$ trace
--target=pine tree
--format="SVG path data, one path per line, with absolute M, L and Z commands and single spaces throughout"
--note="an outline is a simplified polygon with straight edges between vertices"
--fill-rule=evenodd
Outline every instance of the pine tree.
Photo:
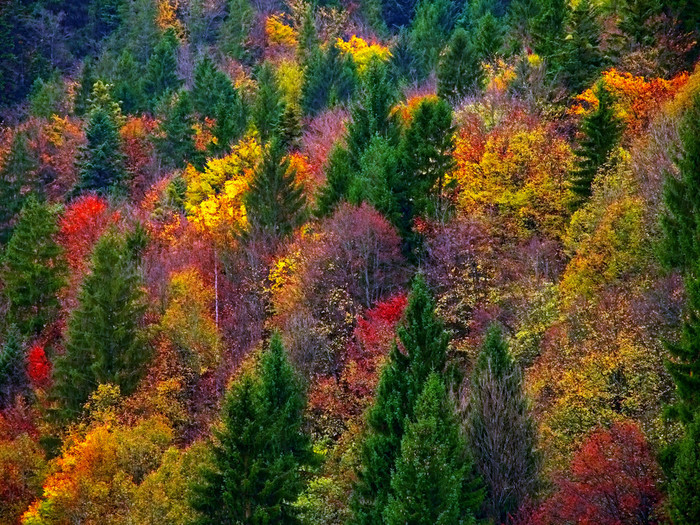
M 349 153 L 347 149 L 339 145 L 335 145 L 329 154 L 325 170 L 326 175 L 326 179 L 319 192 L 316 202 L 316 210 L 315 212 L 318 217 L 324 217 L 330 215 L 339 203 L 347 199 L 347 197 L 352 177 Z
M 478 511 L 483 495 L 472 473 L 473 466 L 467 449 L 467 445 L 461 433 L 453 404 L 448 396 L 443 382 L 437 373 L 433 372 L 427 378 L 424 389 L 417 400 L 413 418 L 405 423 L 405 431 L 401 442 L 400 453 L 391 480 L 392 493 L 384 513 L 384 522 L 388 525 L 399 525 L 409 523 L 417 525 L 475 524 L 474 512 Z
M 284 150 L 289 151 L 298 148 L 300 139 L 302 135 L 301 108 L 296 104 L 285 104 L 284 110 L 280 118 L 278 129 L 279 140 Z
M 622 121 L 615 115 L 612 95 L 601 81 L 595 86 L 594 93 L 598 100 L 598 106 L 592 113 L 585 117 L 581 125 L 582 138 L 576 151 L 577 158 L 571 181 L 571 188 L 576 198 L 572 206 L 578 207 L 591 196 L 591 186 L 597 172 L 608 159 L 610 154 L 616 147 L 620 139 L 623 129 Z
M 484 73 L 479 58 L 474 49 L 467 33 L 463 28 L 458 28 L 453 32 L 438 68 L 438 92 L 439 96 L 448 100 L 454 102 L 468 95 L 481 91 L 484 80 Z
M 669 485 L 669 503 L 671 517 L 675 525 L 691 525 L 700 523 L 700 418 L 696 415 L 695 420 L 687 427 L 685 436 L 680 444 L 674 468 L 674 478 Z
M 565 42 L 563 65 L 563 74 L 565 83 L 571 92 L 580 93 L 589 86 L 592 80 L 596 77 L 603 65 L 603 54 L 600 47 L 601 43 L 601 28 L 597 18 L 597 8 L 588 0 L 580 0 L 572 12 L 570 19 L 570 35 Z
M 26 384 L 25 361 L 24 350 L 20 338 L 20 334 L 15 326 L 11 326 L 8 331 L 3 345 L 0 348 L 0 408 L 6 407 L 12 400 L 13 395 Z
M 87 114 L 89 107 L 89 99 L 92 93 L 94 84 L 97 80 L 94 69 L 93 61 L 89 57 L 84 60 L 81 76 L 79 88 L 75 96 L 74 109 L 76 115 L 81 116 Z
M 109 383 L 119 386 L 122 393 L 127 396 L 134 391 L 149 358 L 149 353 L 141 326 L 142 318 L 145 311 L 145 301 L 133 254 L 127 247 L 124 237 L 110 230 L 101 237 L 94 248 L 89 271 L 80 288 L 77 308 L 72 312 L 67 325 L 66 350 L 56 363 L 56 381 L 54 393 L 62 408 L 61 415 L 68 418 L 78 415 L 91 394 L 98 385 Z
M 324 109 L 330 104 L 342 103 L 350 98 L 354 92 L 357 82 L 357 74 L 354 62 L 351 57 L 341 53 L 336 45 L 329 45 L 325 51 L 317 48 L 311 51 L 307 59 L 302 89 L 301 106 L 306 114 L 314 115 Z
M 256 170 L 244 199 L 249 225 L 249 233 L 264 233 L 276 238 L 284 237 L 293 231 L 304 220 L 306 203 L 302 188 L 298 186 L 295 179 L 296 173 L 290 166 L 289 162 L 278 140 L 274 139 L 263 156 L 263 161 Z
M 57 209 L 39 202 L 31 195 L 26 201 L 20 213 L 15 230 L 6 248 L 2 270 L 3 290 L 8 302 L 7 316 L 10 323 L 16 324 L 22 336 L 27 337 L 38 334 L 45 326 L 56 318 L 59 306 L 57 294 L 64 284 L 65 265 L 62 256 L 62 250 L 54 238 L 57 232 Z
M 180 79 L 177 75 L 177 58 L 178 40 L 176 35 L 174 29 L 170 28 L 165 32 L 156 46 L 148 61 L 145 75 L 143 83 L 143 88 L 146 99 L 151 108 L 155 108 L 160 101 L 166 98 L 179 89 L 182 83 Z
M 664 195 L 667 211 L 662 217 L 662 226 L 664 233 L 664 242 L 661 252 L 662 259 L 668 267 L 681 270 L 684 274 L 687 300 L 687 314 L 683 322 L 680 340 L 667 346 L 672 358 L 667 367 L 675 382 L 678 400 L 672 412 L 687 424 L 700 409 L 700 262 L 700 242 L 697 235 L 700 218 L 700 96 L 698 94 L 684 117 L 680 132 L 683 150 L 677 162 L 681 177 L 666 176 Z
M 471 47 L 478 58 L 480 62 L 492 60 L 496 54 L 500 51 L 504 44 L 503 31 L 503 22 L 497 18 L 489 11 L 475 22 L 473 32 Z
M 396 39 L 389 62 L 392 81 L 398 85 L 402 82 L 410 84 L 417 81 L 419 76 L 419 60 L 414 51 L 410 32 L 406 28 L 402 28 L 399 32 Z
M 195 138 L 194 119 L 192 115 L 192 107 L 189 92 L 183 90 L 176 94 L 171 101 L 166 115 L 160 125 L 161 135 L 156 143 L 158 153 L 163 160 L 165 164 L 178 168 L 182 168 L 188 163 L 201 167 L 202 155 L 195 147 Z
M 306 65 L 312 56 L 316 54 L 319 49 L 319 41 L 316 27 L 315 14 L 311 4 L 305 9 L 302 21 L 302 25 L 299 32 L 298 43 L 296 52 L 300 63 Z
M 411 47 L 417 59 L 419 78 L 425 78 L 432 72 L 438 62 L 438 58 L 446 40 L 453 30 L 455 15 L 453 11 L 454 5 L 450 0 L 421 0 L 417 5 L 410 32 Z
M 111 119 L 119 129 L 125 122 L 119 102 L 115 101 L 111 94 L 112 86 L 99 80 L 94 83 L 90 97 L 88 99 L 88 109 L 90 113 L 98 109 L 104 109 L 110 116 Z
M 423 390 L 430 372 L 440 372 L 445 368 L 449 338 L 434 311 L 435 306 L 423 277 L 419 274 L 414 280 L 403 322 L 396 332 L 404 352 L 395 345 L 381 374 L 374 403 L 367 415 L 368 433 L 361 449 L 361 466 L 351 502 L 354 524 L 375 524 L 383 522 L 383 514 L 391 493 L 391 473 L 395 466 L 404 432 L 405 420 L 413 417 L 416 400 Z
M 259 69 L 257 74 L 258 88 L 254 105 L 252 111 L 252 119 L 259 134 L 261 141 L 268 142 L 275 133 L 277 132 L 281 117 L 285 108 L 285 104 L 275 76 L 275 72 L 269 63 L 264 63 Z
M 303 430 L 303 412 L 305 404 L 300 384 L 283 348 L 279 334 L 274 333 L 269 348 L 263 355 L 257 372 L 246 371 L 227 394 L 223 410 L 221 428 L 215 433 L 216 439 L 213 445 L 213 464 L 204 470 L 202 483 L 194 486 L 193 506 L 201 514 L 196 522 L 202 525 L 226 523 L 297 523 L 292 504 L 304 488 L 302 469 L 316 462 L 308 437 Z
M 540 460 L 536 447 L 537 433 L 521 383 L 521 375 L 510 354 L 499 328 L 494 325 L 489 328 L 474 370 L 471 385 L 471 394 L 467 418 L 467 430 L 470 444 L 477 470 L 485 482 L 487 494 L 485 506 L 486 515 L 497 523 L 504 523 L 509 513 L 513 513 L 527 497 L 533 495 L 537 486 Z
M 31 182 L 38 167 L 38 163 L 30 149 L 26 134 L 18 131 L 13 138 L 10 150 L 0 170 L 0 245 L 5 245 L 12 234 L 14 220 L 21 209 L 25 200 L 23 189 Z
M 560 68 L 563 56 L 562 54 L 566 37 L 566 26 L 569 9 L 569 4 L 567 0 L 545 0 L 541 6 L 539 15 L 533 22 L 534 50 L 543 58 L 547 61 L 549 67 L 549 71 L 552 75 L 556 75 Z

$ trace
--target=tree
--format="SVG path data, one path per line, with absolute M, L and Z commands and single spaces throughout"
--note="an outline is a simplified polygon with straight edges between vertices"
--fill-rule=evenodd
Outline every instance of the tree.
M 26 384 L 26 374 L 24 370 L 24 349 L 20 339 L 20 335 L 16 327 L 11 326 L 8 331 L 3 345 L 0 348 L 0 408 L 7 406 L 12 400 L 13 394 Z
M 85 115 L 89 109 L 89 99 L 92 93 L 94 84 L 97 80 L 94 69 L 93 61 L 89 57 L 84 60 L 81 76 L 79 88 L 75 95 L 74 108 L 76 114 L 80 116 Z
M 669 488 L 670 513 L 674 524 L 683 525 L 691 525 L 700 522 L 700 418 L 696 415 L 695 420 L 687 427 L 685 436 L 679 446 L 674 469 L 674 476 Z
M 125 114 L 133 114 L 143 110 L 145 105 L 142 78 L 143 65 L 138 64 L 132 52 L 128 49 L 124 49 L 119 58 L 116 65 L 113 77 L 113 84 L 112 93 L 115 100 L 119 102 Z
M 296 173 L 294 169 L 290 169 L 290 163 L 277 139 L 274 139 L 265 152 L 261 163 L 255 171 L 244 200 L 251 233 L 266 233 L 278 238 L 288 235 L 304 220 L 306 201 L 303 190 L 297 183 L 295 179 Z
M 127 239 L 113 230 L 108 230 L 97 243 L 92 256 L 90 272 L 84 279 L 79 292 L 77 308 L 72 312 L 67 324 L 66 350 L 56 363 L 57 372 L 54 393 L 62 407 L 62 416 L 70 418 L 78 414 L 94 389 L 101 384 L 111 383 L 118 386 L 123 394 L 127 395 L 134 391 L 149 358 L 149 353 L 141 326 L 142 317 L 145 311 L 145 304 L 134 257 L 128 248 Z
M 484 75 L 480 61 L 465 30 L 458 27 L 452 35 L 438 67 L 438 93 L 440 97 L 454 102 L 466 96 L 481 91 Z
M 194 120 L 192 114 L 192 105 L 189 92 L 182 90 L 174 96 L 170 102 L 167 113 L 160 125 L 161 134 L 156 143 L 158 153 L 165 163 L 181 169 L 189 162 L 200 168 L 203 160 L 201 153 L 196 149 L 195 140 Z
M 589 86 L 593 78 L 599 73 L 604 61 L 602 52 L 600 48 L 601 42 L 601 27 L 598 21 L 598 14 L 596 6 L 592 4 L 590 0 L 582 0 L 576 5 L 571 14 L 569 22 L 569 37 L 565 40 L 563 66 L 563 76 L 568 88 L 574 93 L 580 93 Z
M 220 38 L 221 47 L 224 52 L 230 56 L 240 61 L 246 61 L 249 57 L 248 44 L 249 34 L 253 25 L 255 16 L 255 12 L 252 7 L 249 0 L 229 0 L 228 5 L 228 13 L 221 27 Z
M 341 103 L 349 99 L 354 92 L 357 82 L 357 73 L 355 63 L 349 54 L 341 53 L 336 45 L 328 45 L 325 51 L 318 47 L 310 50 L 307 58 L 302 89 L 301 104 L 302 108 L 306 114 L 315 115 L 331 104 Z
M 12 233 L 14 219 L 22 208 L 25 198 L 23 190 L 32 180 L 34 174 L 38 167 L 38 163 L 30 149 L 26 133 L 18 132 L 14 136 L 8 153 L 0 170 L 0 245 L 6 244 Z
M 304 488 L 302 469 L 316 463 L 309 438 L 303 431 L 303 414 L 305 402 L 300 383 L 287 357 L 278 333 L 273 333 L 267 352 L 263 353 L 259 367 L 255 372 L 247 371 L 234 383 L 226 397 L 223 410 L 221 428 L 215 432 L 215 441 L 212 446 L 213 456 L 212 465 L 204 469 L 202 482 L 194 486 L 193 506 L 200 513 L 199 524 L 241 523 L 259 524 L 270 523 L 296 523 L 295 510 L 292 504 Z
M 503 32 L 503 22 L 496 17 L 489 11 L 477 20 L 474 25 L 471 47 L 478 58 L 479 62 L 492 60 L 501 49 L 504 43 Z
M 179 89 L 182 83 L 177 74 L 177 58 L 178 40 L 173 28 L 169 28 L 162 36 L 153 51 L 148 61 L 143 82 L 143 87 L 147 102 L 150 108 L 155 108 L 158 102 Z
M 390 30 L 409 25 L 413 17 L 417 0 L 382 0 L 382 16 L 385 23 Z
M 621 4 L 619 12 L 620 13 L 618 26 L 623 33 L 628 36 L 634 46 L 653 45 L 654 41 L 654 28 L 650 26 L 650 21 L 661 12 L 663 4 L 658 0 L 624 0 Z
M 325 171 L 326 173 L 326 179 L 323 185 L 320 189 L 316 202 L 316 215 L 322 217 L 330 215 L 337 205 L 347 198 L 352 178 L 349 153 L 347 149 L 339 145 L 335 145 L 329 155 Z
M 537 433 L 521 383 L 521 375 L 509 352 L 500 329 L 493 324 L 488 330 L 473 373 L 471 384 L 471 393 L 467 416 L 467 432 L 476 467 L 486 486 L 487 493 L 485 505 L 486 515 L 497 523 L 504 523 L 510 514 L 515 512 L 528 497 L 533 495 L 537 486 L 540 460 L 537 450 Z
M 417 399 L 413 418 L 405 423 L 405 432 L 401 442 L 401 451 L 391 478 L 392 495 L 384 512 L 384 523 L 395 525 L 409 523 L 419 525 L 446 525 L 475 523 L 473 512 L 479 508 L 483 495 L 471 478 L 471 462 L 465 441 L 461 433 L 453 405 L 447 394 L 444 383 L 436 372 L 431 372 L 426 381 L 425 388 Z
M 27 200 L 19 216 L 18 223 L 5 251 L 2 272 L 3 290 L 8 302 L 7 316 L 9 321 L 16 324 L 21 335 L 27 337 L 38 334 L 45 326 L 56 318 L 59 305 L 57 294 L 64 284 L 65 265 L 62 250 L 54 238 L 57 232 L 57 208 L 39 202 L 31 195 Z
M 218 70 L 209 56 L 204 56 L 196 66 L 194 74 L 194 85 L 191 93 L 193 109 L 201 115 L 207 117 L 215 117 L 216 108 L 221 102 L 229 97 L 234 88 L 226 74 Z
M 242 98 L 239 92 L 232 85 L 221 96 L 214 110 L 215 123 L 212 129 L 212 133 L 216 140 L 210 144 L 210 150 L 217 154 L 227 153 L 232 145 L 242 137 L 248 127 L 249 113 L 248 106 Z
M 590 197 L 592 183 L 599 169 L 607 161 L 610 154 L 616 147 L 623 131 L 623 126 L 620 119 L 616 116 L 612 96 L 603 82 L 597 84 L 594 92 L 598 102 L 598 107 L 584 119 L 581 125 L 582 136 L 576 153 L 577 157 L 571 179 L 571 190 L 576 198 L 572 205 L 577 208 Z
M 441 51 L 453 28 L 455 16 L 453 2 L 449 0 L 422 0 L 417 4 L 415 15 L 411 25 L 410 34 L 411 47 L 417 59 L 418 70 L 420 78 L 425 78 L 432 72 L 436 65 Z
M 562 54 L 566 37 L 566 25 L 569 9 L 569 3 L 565 0 L 545 0 L 540 8 L 539 14 L 533 22 L 534 50 L 549 63 L 551 74 L 556 74 L 559 70 L 561 64 Z
M 254 105 L 252 111 L 252 119 L 259 134 L 261 142 L 266 142 L 270 140 L 273 134 L 277 133 L 280 120 L 285 108 L 285 103 L 278 85 L 273 68 L 269 63 L 264 63 L 259 69 L 257 74 L 258 88 Z
M 397 332 L 402 351 L 395 344 L 381 374 L 374 403 L 367 415 L 368 430 L 361 449 L 361 465 L 354 488 L 351 503 L 353 511 L 353 524 L 375 524 L 383 522 L 383 514 L 391 493 L 391 472 L 395 467 L 405 429 L 405 421 L 413 417 L 416 400 L 423 390 L 430 372 L 443 372 L 446 363 L 449 338 L 434 311 L 435 306 L 423 277 L 419 274 L 414 280 L 404 318 Z

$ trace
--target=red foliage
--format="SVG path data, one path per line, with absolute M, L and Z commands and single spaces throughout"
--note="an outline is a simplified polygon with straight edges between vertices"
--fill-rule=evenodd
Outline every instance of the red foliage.
M 51 365 L 46 356 L 43 346 L 36 344 L 30 349 L 27 358 L 27 375 L 36 387 L 44 387 L 48 385 L 51 371 Z
M 120 131 L 124 151 L 126 159 L 126 167 L 132 181 L 132 186 L 136 194 L 143 195 L 153 182 L 149 168 L 154 157 L 154 150 L 152 136 L 159 125 L 153 117 L 130 117 Z
M 310 121 L 303 134 L 301 152 L 306 155 L 311 166 L 312 175 L 317 179 L 317 183 L 321 183 L 323 178 L 323 169 L 329 154 L 335 143 L 343 137 L 346 129 L 346 123 L 349 116 L 347 111 L 343 109 L 337 108 L 332 110 L 328 110 L 320 114 Z
M 659 516 L 662 497 L 658 484 L 661 474 L 653 453 L 637 424 L 632 422 L 614 423 L 609 430 L 599 430 L 592 433 L 572 460 L 569 476 L 558 481 L 558 490 L 533 516 L 531 523 L 540 525 L 574 523 L 580 525 L 596 525 L 651 524 L 663 522 L 663 516 Z
M 104 230 L 111 222 L 115 222 L 119 217 L 118 211 L 109 215 L 107 202 L 101 197 L 94 195 L 87 195 L 77 199 L 69 205 L 59 223 L 61 245 L 65 248 L 67 260 L 72 270 L 77 272 L 83 269 L 86 257 L 92 250 L 95 243 Z

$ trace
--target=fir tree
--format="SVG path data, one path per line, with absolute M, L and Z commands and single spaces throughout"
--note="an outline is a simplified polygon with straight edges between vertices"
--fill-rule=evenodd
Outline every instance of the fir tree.
M 549 66 L 550 74 L 555 75 L 559 71 L 563 56 L 562 54 L 566 37 L 566 26 L 569 8 L 567 0 L 545 0 L 540 7 L 540 14 L 533 22 L 534 49 L 540 56 L 546 60 Z
M 503 22 L 497 18 L 489 11 L 475 22 L 473 30 L 472 42 L 471 46 L 475 55 L 479 58 L 479 62 L 492 60 L 504 45 L 503 30 Z
M 329 45 L 325 51 L 317 48 L 311 52 L 307 60 L 302 88 L 301 106 L 306 114 L 314 115 L 332 103 L 341 103 L 349 99 L 354 92 L 357 81 L 357 75 L 354 62 L 351 57 L 341 53 L 336 45 Z
M 212 133 L 217 141 L 210 144 L 210 150 L 216 154 L 223 154 L 229 151 L 231 145 L 240 139 L 246 131 L 248 125 L 249 115 L 248 105 L 244 101 L 237 90 L 231 85 L 231 89 L 227 89 L 222 95 L 214 111 L 215 123 L 212 129 Z
M 515 512 L 527 497 L 533 495 L 537 486 L 540 460 L 536 447 L 536 428 L 529 412 L 529 405 L 522 388 L 520 372 L 512 358 L 498 326 L 491 326 L 488 331 L 473 373 L 467 421 L 468 436 L 476 467 L 486 486 L 487 494 L 485 508 L 487 516 L 497 523 L 504 523 L 509 513 Z
M 455 15 L 453 11 L 454 5 L 450 0 L 422 0 L 417 4 L 415 16 L 412 23 L 410 32 L 411 46 L 417 60 L 419 78 L 425 78 L 432 72 L 436 65 L 445 42 L 452 31 L 454 24 Z
M 220 38 L 221 49 L 227 54 L 237 60 L 245 62 L 249 59 L 248 41 L 250 32 L 254 22 L 255 16 L 255 12 L 252 7 L 249 0 L 229 0 L 228 5 L 228 12 L 225 20 L 221 27 Z
M 679 447 L 677 457 L 675 462 L 674 477 L 669 486 L 669 504 L 671 517 L 675 525 L 691 525 L 700 523 L 700 418 L 696 415 L 695 420 L 686 428 L 686 434 Z
M 654 29 L 650 24 L 652 19 L 661 12 L 662 5 L 659 0 L 623 0 L 620 10 L 619 27 L 622 32 L 627 35 L 633 45 L 654 45 Z
M 563 74 L 566 85 L 572 93 L 579 93 L 586 89 L 599 72 L 603 64 L 603 55 L 600 48 L 601 40 L 601 29 L 597 17 L 597 8 L 588 0 L 580 0 L 573 10 L 570 19 L 570 34 L 565 43 L 563 65 Z
M 350 158 L 348 150 L 340 145 L 335 145 L 329 154 L 325 171 L 326 175 L 326 179 L 319 192 L 316 202 L 316 215 L 322 217 L 330 215 L 339 203 L 347 199 L 352 177 Z
M 206 55 L 196 66 L 194 74 L 194 85 L 192 91 L 192 103 L 194 110 L 204 117 L 215 117 L 215 111 L 217 107 L 225 98 L 229 97 L 234 88 L 226 75 L 222 72 L 218 70 L 212 60 Z
M 86 146 L 82 148 L 79 162 L 80 178 L 76 190 L 81 191 L 95 191 L 99 193 L 104 193 L 120 189 L 125 182 L 127 174 L 124 164 L 124 156 L 121 150 L 121 139 L 112 114 L 103 107 L 98 107 L 91 111 L 86 134 L 87 142 Z
M 306 65 L 312 56 L 316 54 L 319 49 L 319 41 L 316 27 L 315 14 L 311 4 L 305 9 L 302 21 L 302 25 L 299 32 L 298 43 L 296 52 L 300 63 Z
M 393 81 L 397 84 L 401 82 L 410 83 L 418 80 L 419 60 L 414 51 L 410 32 L 406 28 L 402 28 L 397 36 L 395 46 L 391 49 L 392 54 L 390 58 L 390 73 Z
M 25 385 L 26 381 L 24 350 L 20 338 L 20 334 L 15 326 L 11 326 L 8 331 L 3 345 L 0 348 L 0 408 L 6 407 L 12 400 L 14 394 Z
M 5 251 L 2 272 L 3 290 L 8 302 L 7 316 L 9 321 L 15 324 L 24 338 L 38 334 L 45 326 L 56 318 L 59 305 L 57 294 L 64 284 L 65 265 L 62 256 L 62 250 L 54 238 L 57 232 L 57 209 L 37 201 L 34 197 L 30 195 L 19 215 L 17 225 Z
M 142 68 L 136 61 L 132 53 L 128 49 L 124 49 L 118 60 L 114 73 L 112 92 L 115 100 L 119 102 L 125 114 L 133 114 L 142 110 L 145 106 L 143 88 L 141 80 L 142 72 Z
M 612 95 L 601 81 L 596 86 L 594 92 L 598 100 L 598 107 L 584 119 L 581 126 L 582 138 L 576 151 L 577 157 L 571 183 L 571 188 L 576 198 L 572 206 L 578 207 L 590 197 L 592 183 L 598 170 L 608 159 L 611 153 L 616 147 L 623 131 L 623 124 L 615 114 Z
M 413 417 L 416 400 L 424 388 L 430 372 L 441 372 L 445 367 L 449 338 L 434 311 L 435 306 L 423 277 L 419 274 L 414 280 L 403 322 L 396 332 L 405 354 L 395 345 L 381 374 L 374 403 L 367 415 L 368 432 L 361 450 L 361 466 L 351 502 L 354 524 L 375 524 L 383 522 L 383 514 L 391 493 L 391 474 L 395 467 L 405 427 L 406 420 Z
M 170 28 L 163 35 L 153 51 L 148 61 L 145 76 L 143 82 L 143 88 L 146 99 L 153 109 L 159 102 L 179 89 L 182 83 L 177 74 L 177 58 L 178 40 L 176 35 L 174 29 Z
M 282 149 L 287 151 L 297 149 L 299 144 L 299 140 L 302 135 L 301 108 L 296 104 L 291 104 L 287 103 L 285 106 L 278 125 L 278 134 Z
M 392 493 L 384 513 L 384 524 L 397 525 L 409 523 L 417 525 L 475 524 L 474 513 L 479 510 L 483 495 L 472 473 L 472 465 L 465 441 L 461 433 L 453 404 L 448 396 L 443 382 L 437 373 L 432 372 L 428 377 L 423 391 L 417 399 L 413 418 L 405 423 L 405 431 L 401 442 L 400 453 L 391 480 Z
M 34 174 L 38 167 L 38 163 L 30 149 L 26 133 L 19 132 L 14 135 L 9 152 L 0 170 L 0 245 L 6 244 L 10 237 L 13 229 L 13 222 L 23 205 L 25 198 L 23 190 L 32 180 Z
M 179 168 L 184 167 L 188 162 L 201 167 L 202 158 L 195 145 L 195 138 L 194 119 L 192 115 L 192 106 L 189 93 L 181 90 L 171 101 L 166 115 L 159 126 L 162 134 L 157 141 L 156 145 L 159 154 L 166 164 Z
M 438 95 L 454 102 L 468 95 L 481 91 L 484 78 L 484 73 L 479 58 L 473 48 L 472 44 L 466 31 L 462 28 L 457 28 L 453 33 L 438 68 Z
M 215 434 L 216 440 L 213 446 L 213 464 L 203 472 L 203 482 L 194 486 L 193 506 L 200 514 L 198 524 L 243 523 L 257 524 L 272 523 L 297 523 L 293 504 L 304 487 L 302 469 L 316 462 L 308 437 L 303 430 L 303 412 L 305 404 L 300 384 L 283 348 L 279 334 L 274 333 L 269 348 L 263 355 L 257 372 L 246 371 L 227 394 L 222 415 L 222 426 Z
M 134 391 L 148 361 L 149 354 L 141 326 L 145 305 L 142 288 L 132 253 L 128 249 L 124 238 L 114 231 L 108 231 L 97 242 L 91 259 L 90 272 L 85 278 L 80 288 L 77 308 L 72 312 L 67 325 L 66 350 L 56 363 L 56 375 L 55 394 L 62 407 L 61 415 L 68 418 L 78 415 L 92 392 L 101 384 L 110 383 L 119 386 L 122 393 L 128 395 Z
M 89 99 L 92 93 L 94 84 L 97 80 L 94 69 L 93 61 L 88 57 L 84 61 L 81 75 L 79 88 L 75 96 L 74 107 L 75 115 L 82 116 L 88 112 L 89 106 Z
M 258 87 L 254 105 L 252 111 L 252 119 L 259 134 L 261 141 L 266 142 L 270 140 L 273 134 L 277 132 L 281 117 L 285 108 L 285 104 L 275 76 L 274 70 L 270 64 L 264 63 L 260 68 L 257 75 Z
M 88 108 L 91 113 L 98 109 L 104 110 L 109 114 L 112 121 L 116 124 L 117 128 L 121 127 L 125 122 L 119 102 L 115 101 L 111 94 L 112 86 L 99 80 L 94 83 L 91 94 L 88 100 Z
M 290 169 L 289 159 L 285 157 L 285 153 L 278 140 L 274 139 L 264 154 L 262 162 L 256 170 L 244 199 L 249 225 L 251 233 L 265 233 L 277 238 L 286 236 L 304 220 L 306 203 L 302 188 L 297 185 L 295 178 L 296 174 L 295 170 Z

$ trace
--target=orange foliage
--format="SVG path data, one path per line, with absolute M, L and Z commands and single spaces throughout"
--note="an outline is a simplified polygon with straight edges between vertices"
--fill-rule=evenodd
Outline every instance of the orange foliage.
M 392 113 L 397 114 L 406 127 L 409 125 L 413 119 L 414 112 L 421 102 L 426 101 L 437 101 L 438 97 L 433 91 L 429 93 L 419 93 L 408 97 L 405 101 L 398 104 L 392 109 Z
M 286 25 L 283 21 L 281 16 L 276 14 L 268 17 L 265 22 L 265 32 L 269 46 L 278 46 L 286 48 L 294 48 L 297 44 L 297 32 L 293 27 Z

